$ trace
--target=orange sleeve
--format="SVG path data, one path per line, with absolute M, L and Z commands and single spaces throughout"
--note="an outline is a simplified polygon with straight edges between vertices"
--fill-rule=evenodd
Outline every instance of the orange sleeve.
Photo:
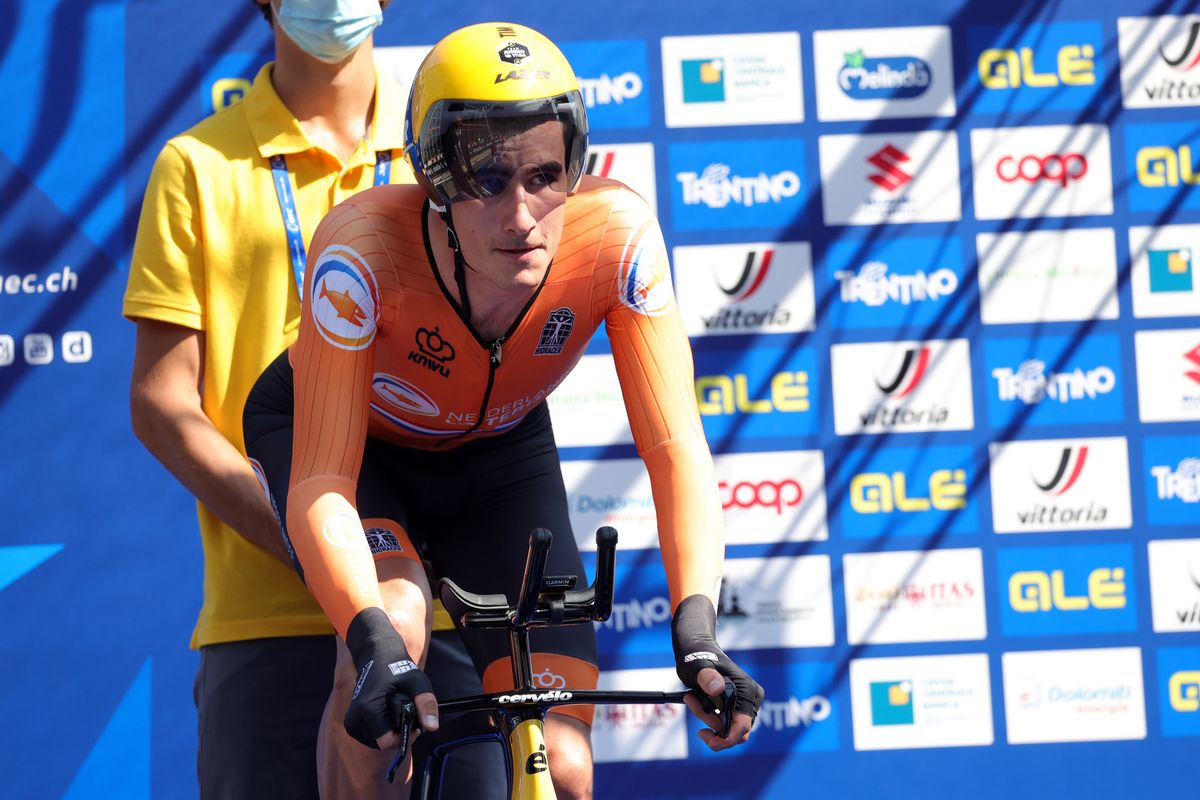
M 293 453 L 287 509 L 287 527 L 308 587 L 342 637 L 350 622 L 362 608 L 383 606 L 373 561 L 355 505 L 356 487 L 366 435 L 369 406 L 367 392 L 373 364 L 373 345 L 380 317 L 381 299 L 377 267 L 389 263 L 383 245 L 366 217 L 354 204 L 342 204 L 328 214 L 314 234 L 305 276 L 300 333 L 293 354 L 295 398 Z
M 713 462 L 702 428 L 695 396 L 694 371 L 690 346 L 674 298 L 666 249 L 659 226 L 646 204 L 635 193 L 623 189 L 610 193 L 617 195 L 601 249 L 598 290 L 609 292 L 610 302 L 604 319 L 610 336 L 615 364 L 637 449 L 648 470 L 656 509 L 660 545 L 673 608 L 691 594 L 706 595 L 716 604 L 724 553 L 723 520 Z

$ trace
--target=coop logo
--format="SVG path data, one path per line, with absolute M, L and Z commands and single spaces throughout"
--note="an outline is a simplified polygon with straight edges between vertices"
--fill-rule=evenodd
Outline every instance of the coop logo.
M 596 625 L 620 634 L 634 630 L 648 629 L 667 624 L 671 621 L 671 607 L 669 597 L 658 596 L 642 601 L 635 598 L 627 602 L 615 602 L 609 619 Z
M 1001 586 L 1005 587 L 1007 601 L 1001 608 L 1004 632 L 1009 635 L 1070 634 L 1137 630 L 1137 606 L 1134 589 L 1132 547 L 1126 544 L 1003 549 L 996 554 Z
M 822 695 L 813 695 L 803 699 L 792 696 L 785 701 L 764 700 L 760 708 L 752 730 L 767 729 L 779 732 L 791 729 L 808 728 L 831 717 L 832 707 L 830 700 Z
M 1139 182 L 1142 186 L 1153 189 L 1186 185 L 1200 185 L 1200 174 L 1197 173 L 1191 147 L 1185 144 L 1176 147 L 1158 145 L 1142 147 L 1136 152 L 1136 170 Z
M 331 245 L 322 252 L 313 271 L 310 305 L 317 330 L 324 340 L 335 347 L 347 350 L 360 350 L 368 347 L 374 338 L 380 300 L 379 290 L 373 274 L 361 256 L 351 248 L 340 245 Z
M 440 416 L 440 410 L 436 402 L 425 392 L 414 384 L 387 373 L 376 373 L 372 381 L 372 387 L 376 395 L 393 407 L 397 408 L 407 413 L 423 416 Z M 372 407 L 376 408 L 377 404 L 372 403 Z
M 975 68 L 969 80 L 975 90 L 982 90 L 975 104 L 984 113 L 1020 112 L 1037 110 L 1068 110 L 1088 107 L 1098 96 L 1105 77 L 1103 60 L 1097 56 L 1104 50 L 1105 34 L 1099 22 L 1066 22 L 1003 27 L 975 28 L 968 31 L 969 57 Z
M 886 144 L 883 148 L 870 155 L 866 160 L 870 164 L 879 169 L 879 173 L 867 174 L 866 179 L 889 192 L 893 192 L 911 181 L 913 176 L 902 169 L 897 165 L 910 161 L 908 154 L 891 144 Z
M 1200 503 L 1200 458 L 1186 457 L 1173 467 L 1169 465 L 1158 465 L 1151 467 L 1150 474 L 1154 480 L 1158 500 L 1169 501 L 1176 500 L 1186 504 Z
M 855 474 L 850 483 L 850 501 L 852 509 L 861 514 L 883 514 L 895 512 L 918 513 L 931 510 L 950 511 L 966 508 L 966 471 L 962 469 L 936 469 L 929 477 L 926 496 L 920 496 L 919 491 L 910 493 L 907 474 L 901 470 L 890 473 L 874 472 Z
M 844 94 L 855 100 L 882 99 L 901 99 L 918 97 L 926 92 L 931 82 L 931 71 L 928 63 L 914 56 L 905 56 L 874 58 L 866 56 L 861 48 L 854 52 L 845 53 L 845 63 L 838 74 L 838 84 Z
M 999 159 L 996 166 L 996 174 L 1004 183 L 1049 181 L 1065 188 L 1070 181 L 1080 179 L 1088 172 L 1088 161 L 1085 155 L 1081 153 L 1039 155 L 1026 155 L 1019 158 L 1011 155 L 1007 155 Z
M 889 272 L 889 263 L 873 260 L 863 264 L 858 271 L 840 270 L 833 272 L 840 289 L 840 298 L 843 303 L 860 303 L 870 307 L 878 307 L 891 302 L 904 306 L 929 301 L 937 301 L 954 293 L 959 287 L 958 275 L 951 269 L 940 268 L 928 273 L 920 269 L 910 274 Z
M 590 109 L 598 105 L 621 104 L 627 101 L 640 97 L 643 91 L 643 78 L 635 72 L 631 71 L 612 76 L 604 72 L 595 78 L 580 78 L 579 82 L 585 105 Z
M 797 195 L 801 187 L 801 179 L 795 171 L 787 170 L 772 174 L 760 172 L 756 175 L 735 175 L 727 164 L 711 163 L 699 174 L 690 171 L 677 173 L 676 178 L 682 188 L 683 204 L 688 205 L 703 205 L 713 209 L 723 209 L 731 203 L 748 208 L 764 204 L 778 204 Z
M 785 510 L 799 505 L 805 496 L 801 483 L 792 478 L 785 478 L 777 481 L 769 480 L 755 481 L 745 480 L 733 482 L 721 480 L 718 485 L 723 510 L 760 508 L 769 510 L 778 515 L 782 516 Z
M 994 443 L 990 447 L 994 530 L 999 533 L 1066 530 L 1126 528 L 1130 526 L 1128 455 L 1124 438 L 1113 437 L 1081 440 L 1055 440 Z
M 769 393 L 766 397 L 752 398 L 750 394 L 748 375 L 744 374 L 699 376 L 696 380 L 696 390 L 700 414 L 706 416 L 732 415 L 737 413 L 752 414 L 768 414 L 773 412 L 802 413 L 810 410 L 810 400 L 809 377 L 807 371 L 782 371 L 771 376 Z
M 965 340 L 919 342 L 903 342 L 839 345 L 832 346 L 835 428 L 839 434 L 866 432 L 970 429 L 974 425 L 971 396 L 968 347 Z
M 1066 404 L 1073 400 L 1094 399 L 1098 396 L 1110 393 L 1116 386 L 1116 375 L 1110 367 L 1102 366 L 1087 371 L 1078 368 L 1069 372 L 1047 372 L 1045 362 L 1039 359 L 1030 359 L 1021 363 L 1016 370 L 1007 367 L 995 368 L 990 372 L 997 382 L 999 399 L 1006 402 L 1018 400 L 1028 405 L 1037 404 L 1048 398 L 1061 404 Z

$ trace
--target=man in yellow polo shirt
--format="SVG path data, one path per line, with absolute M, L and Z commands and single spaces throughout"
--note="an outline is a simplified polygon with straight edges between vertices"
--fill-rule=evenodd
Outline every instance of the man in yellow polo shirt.
M 196 497 L 204 552 L 204 601 L 191 643 L 202 652 L 195 690 L 199 719 L 199 773 L 201 796 L 317 798 L 316 737 L 333 678 L 335 651 L 330 625 L 295 572 L 274 511 L 244 455 L 241 414 L 255 378 L 296 338 L 307 243 L 320 220 L 336 203 L 374 184 L 413 181 L 402 157 L 404 100 L 389 81 L 376 79 L 371 32 L 383 19 L 378 0 L 254 0 L 273 26 L 276 59 L 262 68 L 243 99 L 168 141 L 156 161 L 144 199 L 122 313 L 138 324 L 131 392 L 132 427 L 141 441 Z

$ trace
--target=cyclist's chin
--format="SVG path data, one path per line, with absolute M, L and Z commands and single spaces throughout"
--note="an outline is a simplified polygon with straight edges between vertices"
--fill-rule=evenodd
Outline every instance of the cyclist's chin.
M 500 249 L 493 250 L 489 259 L 489 265 L 492 278 L 496 283 L 507 288 L 535 288 L 540 283 L 550 261 L 546 248 L 538 248 Z

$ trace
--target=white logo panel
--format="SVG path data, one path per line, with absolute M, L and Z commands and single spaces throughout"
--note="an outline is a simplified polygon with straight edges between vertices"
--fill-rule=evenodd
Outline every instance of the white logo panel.
M 661 42 L 666 125 L 671 128 L 682 127 L 798 123 L 803 121 L 800 34 L 792 32 L 714 36 L 664 37 Z
M 571 523 L 580 551 L 595 551 L 595 531 L 606 524 L 617 529 L 619 536 L 618 546 L 622 550 L 653 549 L 658 547 L 657 521 L 648 474 L 640 458 L 629 459 L 561 461 L 561 469 L 567 493 Z M 559 428 L 555 417 L 556 437 Z
M 831 646 L 835 642 L 830 561 L 827 555 L 733 559 L 725 560 L 718 608 L 721 646 L 727 650 Z
M 977 549 L 913 551 L 849 554 L 843 557 L 848 640 L 850 644 L 972 640 L 986 638 L 986 626 L 981 551 Z
M 1135 333 L 1135 348 L 1138 384 L 1139 416 L 1142 422 L 1187 421 L 1200 420 L 1200 329 L 1159 331 L 1139 331 Z
M 1129 528 L 1132 524 L 1127 444 L 1124 437 L 998 442 L 989 445 L 993 527 L 996 533 L 1014 533 Z
M 856 750 L 871 750 L 990 745 L 994 742 L 988 657 L 983 654 L 856 659 L 850 661 L 850 676 L 854 746 Z
M 1200 225 L 1168 225 L 1160 227 L 1131 227 L 1129 233 L 1130 256 L 1132 265 L 1130 280 L 1135 317 L 1200 316 Z
M 559 447 L 582 446 L 601 446 L 611 444 L 632 443 L 633 439 L 612 356 L 608 354 L 584 355 L 547 400 L 554 426 L 556 443 Z
M 998 219 L 1112 214 L 1112 172 L 1108 128 L 1101 125 L 1059 126 L 975 129 L 970 132 L 974 181 L 975 214 L 977 219 Z
M 981 233 L 976 236 L 981 298 L 981 314 L 984 324 L 992 324 L 1099 319 L 1116 319 L 1119 314 L 1116 284 L 1117 274 L 1114 231 L 1105 228 L 1004 234 Z
M 1136 18 L 1118 18 L 1118 28 L 1123 105 L 1128 108 L 1200 106 L 1200 17 L 1163 16 Z
M 957 138 L 952 132 L 924 132 L 918 133 L 828 135 L 819 137 L 820 166 L 824 217 L 826 225 L 950 221 L 961 219 Z
M 394 82 L 398 88 L 397 97 L 407 98 L 411 89 L 413 80 L 420 65 L 431 49 L 432 45 L 410 46 L 374 47 L 373 56 L 379 74 Z
M 592 730 L 592 740 L 595 763 L 603 763 L 687 759 L 687 708 L 678 704 L 644 705 L 607 705 L 597 704 L 595 708 Z M 672 668 L 605 670 L 599 676 L 598 689 L 610 691 L 678 690 L 683 688 Z
M 1155 632 L 1191 632 L 1200 631 L 1200 539 L 1183 540 L 1157 540 L 1148 543 L 1148 554 L 1152 603 L 1153 628 Z
M 620 181 L 641 196 L 655 213 L 657 209 L 657 184 L 653 143 L 601 144 L 589 142 L 586 169 L 588 174 Z
M 677 300 L 688 336 L 720 335 L 756 332 L 791 332 L 815 329 L 815 313 L 811 248 L 807 242 L 754 243 L 675 247 L 673 251 Z
M 1145 738 L 1146 730 L 1141 653 L 1139 648 L 1121 648 L 1002 653 L 1005 711 L 1008 742 L 1012 744 L 1137 739 Z
M 817 31 L 813 35 L 817 116 L 822 121 L 909 117 L 953 116 L 956 110 L 954 87 L 950 29 L 944 26 Z
M 838 435 L 868 433 L 943 430 L 970 430 L 974 425 L 968 340 L 957 340 L 835 344 L 831 349 L 835 428 Z

